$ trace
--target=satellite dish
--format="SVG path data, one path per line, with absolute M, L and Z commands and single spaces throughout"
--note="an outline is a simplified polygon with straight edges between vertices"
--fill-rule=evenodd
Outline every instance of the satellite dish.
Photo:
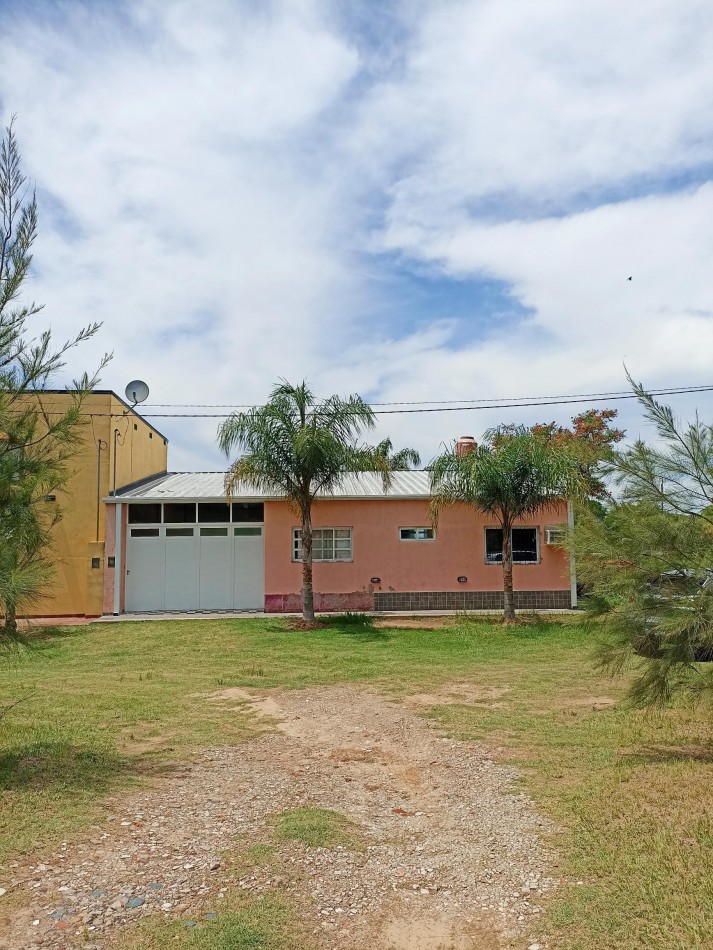
M 134 405 L 144 402 L 148 398 L 149 392 L 149 387 L 143 380 L 133 380 L 126 386 L 125 393 L 127 400 Z

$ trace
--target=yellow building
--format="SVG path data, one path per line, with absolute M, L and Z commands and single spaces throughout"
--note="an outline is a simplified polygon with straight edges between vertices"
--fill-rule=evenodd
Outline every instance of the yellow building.
M 62 518 L 53 530 L 56 572 L 52 586 L 46 597 L 29 611 L 20 609 L 19 616 L 80 616 L 95 617 L 101 615 L 105 571 L 113 569 L 104 555 L 105 506 L 102 500 L 116 490 L 165 472 L 167 464 L 167 439 L 112 391 L 96 391 L 86 398 L 83 410 L 86 418 L 81 445 L 77 449 L 70 466 L 71 475 L 65 488 L 55 496 L 47 496 L 45 504 L 61 506 Z M 70 397 L 65 391 L 46 391 L 41 394 L 43 407 L 48 413 L 67 410 Z

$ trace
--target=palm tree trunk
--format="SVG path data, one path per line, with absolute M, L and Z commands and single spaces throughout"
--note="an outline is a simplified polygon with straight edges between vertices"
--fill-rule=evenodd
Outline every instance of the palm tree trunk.
M 302 512 L 301 542 L 302 546 L 302 592 L 303 620 L 308 623 L 314 623 L 315 619 L 314 606 L 313 577 L 311 511 L 307 510 Z
M 505 622 L 513 622 L 515 619 L 514 596 L 513 589 L 513 578 L 512 574 L 513 570 L 511 528 L 509 524 L 503 527 L 503 549 L 502 556 L 503 578 L 504 600 L 504 618 Z

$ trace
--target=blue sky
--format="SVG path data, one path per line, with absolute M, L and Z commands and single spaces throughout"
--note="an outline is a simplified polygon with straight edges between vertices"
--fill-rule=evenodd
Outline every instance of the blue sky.
M 623 389 L 623 363 L 649 386 L 713 383 L 713 96 L 713 6 L 701 0 L 602 0 L 594 5 L 567 0 L 444 0 L 437 4 L 408 0 L 354 4 L 341 0 L 207 0 L 138 0 L 13 3 L 0 1 L 0 111 L 5 122 L 13 112 L 27 172 L 37 184 L 41 221 L 30 291 L 45 307 L 42 318 L 63 338 L 88 321 L 102 320 L 102 334 L 73 358 L 72 374 L 114 350 L 103 384 L 121 392 L 127 380 L 141 376 L 151 385 L 151 402 L 249 403 L 263 400 L 277 378 L 308 379 L 318 393 L 358 391 L 373 400 L 464 399 Z M 507 421 L 567 420 L 577 409 L 386 416 L 377 435 L 415 446 L 429 459 L 442 441 Z M 155 420 L 171 439 L 171 468 L 218 468 L 214 420 Z M 703 396 L 674 402 L 680 413 L 713 414 L 713 400 Z M 617 404 L 631 435 L 648 435 L 634 404 Z

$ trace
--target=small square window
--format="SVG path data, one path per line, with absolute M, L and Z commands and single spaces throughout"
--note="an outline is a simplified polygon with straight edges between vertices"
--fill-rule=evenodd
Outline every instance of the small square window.
M 154 523 L 161 524 L 161 503 L 148 503 L 146 504 L 130 504 L 128 514 L 128 524 L 150 524 Z
M 232 519 L 233 523 L 249 523 L 251 522 L 260 523 L 264 521 L 264 503 L 254 503 L 232 502 Z
M 196 503 L 164 503 L 163 517 L 164 523 L 171 524 L 192 524 L 196 522 Z
M 226 503 L 198 503 L 198 519 L 199 523 L 230 523 L 230 506 Z
M 401 541 L 430 541 L 435 540 L 435 530 L 431 527 L 412 527 L 410 528 L 399 528 L 399 535 Z

